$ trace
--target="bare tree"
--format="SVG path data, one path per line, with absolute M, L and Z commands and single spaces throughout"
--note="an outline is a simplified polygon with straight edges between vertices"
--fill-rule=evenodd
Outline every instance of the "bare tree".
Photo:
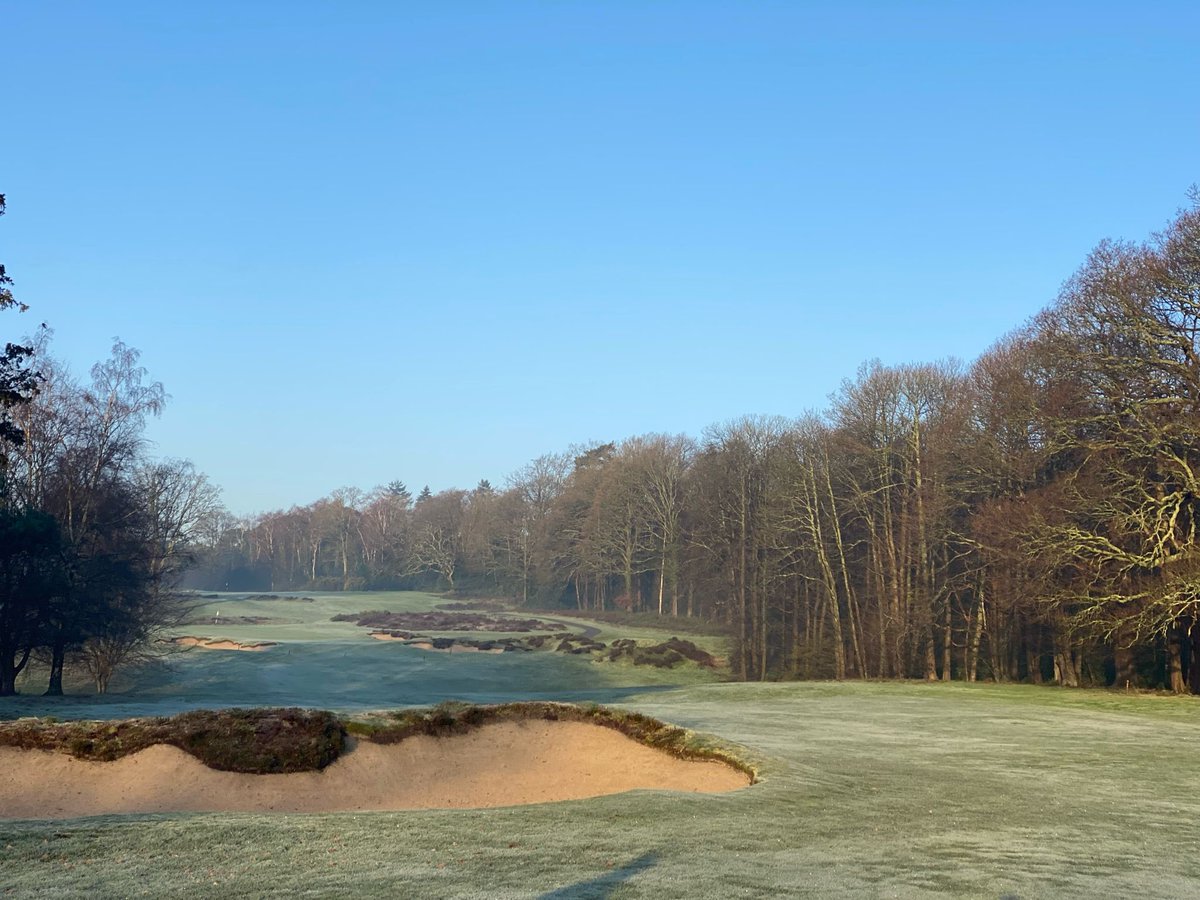
M 410 574 L 431 573 L 444 580 L 449 590 L 454 590 L 455 578 L 462 550 L 462 531 L 465 491 L 444 491 L 426 499 L 415 511 L 409 570 Z

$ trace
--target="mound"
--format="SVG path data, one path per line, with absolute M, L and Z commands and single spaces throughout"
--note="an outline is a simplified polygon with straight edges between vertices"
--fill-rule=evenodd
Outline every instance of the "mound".
M 748 786 L 750 776 L 720 761 L 682 759 L 638 742 L 610 727 L 579 721 L 497 721 L 451 736 L 412 735 L 397 743 L 352 742 L 346 753 L 320 771 L 259 775 L 213 770 L 177 747 L 157 744 L 111 762 L 85 761 L 60 752 L 0 747 L 0 817 L 44 819 L 116 813 L 153 813 L 179 811 L 306 812 L 496 807 L 587 798 L 638 789 L 659 789 L 695 792 L 725 792 Z
M 638 645 L 636 641 L 627 639 L 619 639 L 613 642 L 610 649 L 602 658 L 610 660 L 629 659 L 636 665 L 649 665 L 659 668 L 671 668 L 685 660 L 690 660 L 708 668 L 719 668 L 721 661 L 692 642 L 673 637 L 667 641 L 652 645 Z

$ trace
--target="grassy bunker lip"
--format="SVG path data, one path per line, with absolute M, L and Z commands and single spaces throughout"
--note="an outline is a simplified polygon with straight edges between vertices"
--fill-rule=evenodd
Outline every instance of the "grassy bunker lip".
M 277 774 L 320 771 L 335 761 L 347 747 L 348 737 L 380 744 L 394 744 L 417 735 L 449 738 L 495 722 L 554 721 L 587 723 L 612 729 L 640 743 L 680 759 L 721 762 L 748 776 L 751 785 L 758 781 L 756 769 L 730 748 L 710 738 L 641 714 L 599 706 L 540 701 L 483 705 L 447 702 L 434 707 L 397 710 L 345 717 L 327 711 L 292 708 L 197 710 L 172 716 L 111 721 L 62 722 L 45 719 L 22 719 L 0 723 L 0 747 L 64 752 L 84 761 L 113 761 L 160 743 L 179 748 L 214 770 L 249 774 Z
M 116 721 L 59 722 L 43 719 L 21 719 L 0 724 L 0 746 L 65 752 L 79 759 L 93 761 L 113 761 L 160 743 L 184 750 L 210 768 L 223 771 L 257 774 L 275 774 L 321 770 L 338 758 L 345 746 L 345 728 L 340 718 L 329 712 L 296 708 L 235 709 L 195 710 L 168 717 L 138 718 Z
M 757 770 L 731 747 L 716 739 L 638 713 L 591 704 L 576 704 L 548 701 L 523 701 L 489 705 L 447 702 L 431 708 L 405 709 L 349 718 L 346 722 L 347 732 L 356 737 L 383 744 L 398 742 L 415 735 L 442 737 L 465 733 L 492 723 L 530 721 L 558 721 L 591 724 L 612 729 L 639 743 L 680 759 L 721 762 L 748 776 L 751 784 L 758 782 Z

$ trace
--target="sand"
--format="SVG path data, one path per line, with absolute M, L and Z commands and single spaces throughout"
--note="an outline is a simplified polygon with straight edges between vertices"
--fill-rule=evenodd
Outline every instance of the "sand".
M 429 641 L 397 636 L 385 631 L 372 631 L 369 636 L 377 640 L 402 642 L 405 646 L 426 651 L 448 653 L 479 652 L 493 654 L 501 654 L 505 652 L 503 647 L 494 647 L 485 649 L 477 646 L 456 643 L 448 647 L 440 648 L 436 647 Z
M 417 736 L 389 746 L 360 741 L 322 772 L 270 775 L 230 773 L 210 769 L 182 750 L 158 744 L 114 762 L 85 762 L 59 752 L 0 748 L 0 818 L 49 819 L 119 813 L 154 813 L 180 811 L 307 812 L 495 807 L 579 799 L 642 789 L 716 793 L 747 787 L 749 776 L 721 762 L 681 760 L 643 745 L 611 729 L 587 723 L 539 721 L 493 723 L 463 735 L 440 738 Z
M 277 645 L 269 641 L 246 643 L 239 642 L 228 639 L 213 639 L 190 636 L 174 638 L 174 643 L 185 646 L 193 646 L 206 649 L 260 652 Z
M 485 649 L 475 646 L 456 643 L 448 647 L 438 648 L 428 641 L 409 641 L 406 646 L 425 651 L 447 653 L 476 653 L 501 654 L 505 652 L 502 647 L 496 647 Z

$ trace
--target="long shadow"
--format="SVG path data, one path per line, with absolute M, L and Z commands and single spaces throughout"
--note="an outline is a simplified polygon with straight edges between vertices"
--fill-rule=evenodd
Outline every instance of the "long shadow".
M 614 869 L 592 879 L 563 887 L 540 895 L 540 900 L 601 900 L 610 896 L 620 885 L 639 873 L 653 867 L 659 859 L 659 854 L 655 851 L 650 851 L 619 868 Z

